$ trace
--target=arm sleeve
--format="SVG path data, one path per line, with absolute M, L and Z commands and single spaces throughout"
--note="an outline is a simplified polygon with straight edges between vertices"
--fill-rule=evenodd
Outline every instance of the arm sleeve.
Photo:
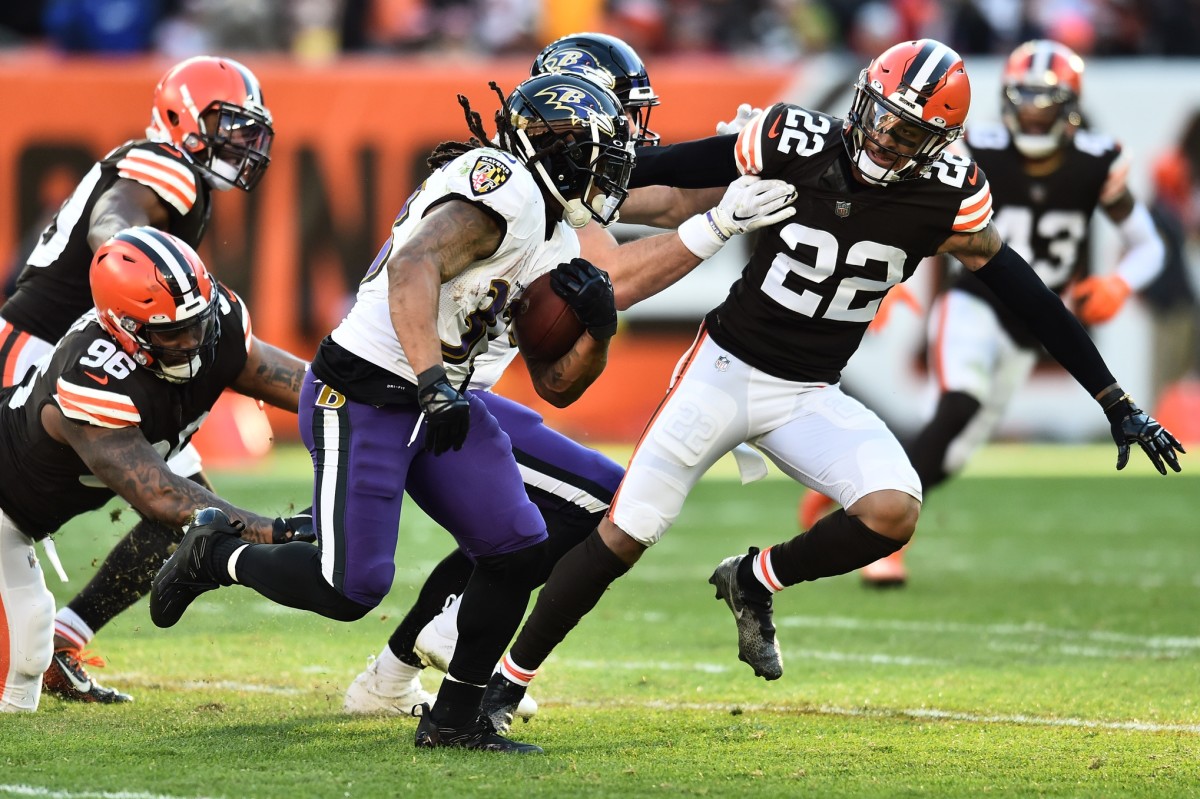
M 1165 259 L 1165 247 L 1146 206 L 1139 202 L 1135 204 L 1129 216 L 1119 224 L 1118 228 L 1126 250 L 1115 271 L 1133 291 L 1140 291 L 1155 279 L 1162 270 Z
M 645 147 L 637 149 L 636 164 L 631 177 L 629 188 L 661 185 L 679 188 L 703 188 L 724 187 L 741 176 L 734 157 L 734 152 L 737 135 L 731 134 L 658 147 Z
M 1023 321 L 1051 355 L 1094 397 L 1116 382 L 1102 357 L 1080 323 L 1066 308 L 1058 296 L 1048 289 L 1026 261 L 1006 243 L 997 254 L 974 274 L 988 286 L 1005 305 Z

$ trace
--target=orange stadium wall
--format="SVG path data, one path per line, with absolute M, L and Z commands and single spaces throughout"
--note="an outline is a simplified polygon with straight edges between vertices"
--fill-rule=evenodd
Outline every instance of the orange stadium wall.
M 257 336 L 308 358 L 323 335 L 338 323 L 352 298 L 354 287 L 386 236 L 395 213 L 424 174 L 424 157 L 437 142 L 468 137 L 457 94 L 466 94 L 492 131 L 490 119 L 499 102 L 487 86 L 490 79 L 509 90 L 527 74 L 528 62 L 358 61 L 311 67 L 285 61 L 249 57 L 244 60 L 259 76 L 275 120 L 276 138 L 268 175 L 251 196 L 236 191 L 219 196 L 201 253 L 214 274 L 247 299 Z M 0 94 L 9 110 L 0 131 L 0 173 L 6 177 L 0 193 L 0 269 L 11 270 L 29 234 L 36 231 L 94 160 L 127 139 L 141 137 L 148 120 L 153 87 L 170 62 L 158 60 L 69 60 L 23 55 L 0 59 Z M 687 336 L 645 337 L 626 334 L 618 340 L 609 370 L 588 400 L 563 413 L 538 403 L 524 380 L 506 379 L 506 387 L 573 433 L 600 440 L 634 437 L 661 396 L 671 366 L 688 342 Z M 652 78 L 664 104 L 653 113 L 653 126 L 667 141 L 709 136 L 716 120 L 729 118 L 739 102 L 764 105 L 777 98 L 796 70 L 698 61 L 657 65 Z M 295 438 L 294 416 L 271 414 L 277 436 Z

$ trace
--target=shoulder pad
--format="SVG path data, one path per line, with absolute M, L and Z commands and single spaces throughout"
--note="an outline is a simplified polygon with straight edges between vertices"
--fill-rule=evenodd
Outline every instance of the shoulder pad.
M 975 150 L 985 149 L 992 150 L 1002 150 L 1009 146 L 1011 139 L 1010 131 L 1001 123 L 987 123 L 968 128 L 965 137 L 966 143 L 970 149 Z
M 147 186 L 181 215 L 185 215 L 194 205 L 197 195 L 196 173 L 193 166 L 172 148 L 154 143 L 143 143 L 130 149 L 117 160 L 116 167 L 119 177 L 135 181 Z
M 447 164 L 446 193 L 459 195 L 467 200 L 485 205 L 506 221 L 508 233 L 522 239 L 539 234 L 544 230 L 544 199 L 533 174 L 510 153 L 490 147 L 474 149 Z

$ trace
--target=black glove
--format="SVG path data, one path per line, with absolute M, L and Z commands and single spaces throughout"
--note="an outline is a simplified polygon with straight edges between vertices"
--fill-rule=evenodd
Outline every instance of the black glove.
M 467 436 L 469 424 L 469 400 L 450 384 L 444 368 L 440 365 L 427 369 L 418 376 L 418 402 L 425 416 L 424 421 L 425 426 L 424 449 L 434 455 L 438 455 L 450 449 L 460 450 Z
M 613 288 L 607 273 L 582 258 L 574 258 L 570 262 L 559 264 L 551 275 L 551 286 L 555 293 L 567 303 L 583 323 L 592 337 L 599 341 L 609 340 L 617 331 L 617 314 Z
M 1128 464 L 1131 442 L 1138 443 L 1162 476 L 1167 473 L 1163 461 L 1176 472 L 1182 471 L 1175 450 L 1181 453 L 1186 452 L 1177 439 L 1154 419 L 1141 410 L 1126 396 L 1106 409 L 1105 413 L 1111 424 L 1111 432 L 1118 449 L 1117 469 L 1121 470 Z
M 288 518 L 276 517 L 273 522 L 272 543 L 278 544 L 293 541 L 299 541 L 307 543 L 315 543 L 317 539 L 312 514 L 313 509 L 311 506 Z

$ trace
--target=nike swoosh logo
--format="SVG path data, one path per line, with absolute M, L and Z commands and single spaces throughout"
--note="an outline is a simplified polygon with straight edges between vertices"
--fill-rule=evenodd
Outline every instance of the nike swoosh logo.
M 780 120 L 780 117 L 776 117 L 768 133 L 768 138 L 777 138 L 779 134 L 778 128 Z
M 753 214 L 743 217 L 736 214 L 736 211 L 732 216 L 732 220 L 739 222 L 747 221 L 752 219 L 756 216 Z
M 84 374 L 96 382 L 101 385 L 106 385 L 109 381 L 109 376 L 105 375 L 101 377 L 89 372 L 84 371 Z
M 88 693 L 91 689 L 91 679 L 80 681 L 69 667 L 64 666 L 66 665 L 59 664 L 59 670 L 64 674 L 75 689 L 82 693 Z
M 971 174 L 968 178 L 968 183 L 973 186 L 976 185 L 978 178 L 978 165 L 973 163 L 973 170 Z

